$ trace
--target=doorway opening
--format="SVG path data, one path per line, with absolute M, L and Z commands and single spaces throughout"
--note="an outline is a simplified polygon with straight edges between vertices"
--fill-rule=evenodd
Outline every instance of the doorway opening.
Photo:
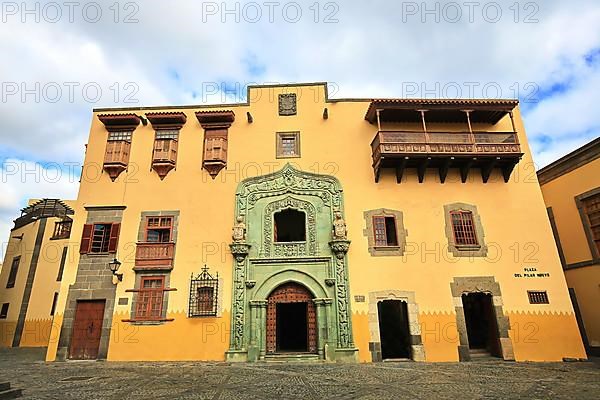
M 498 357 L 500 353 L 497 322 L 491 294 L 483 293 L 470 293 L 462 295 L 462 299 L 470 353 L 473 355 L 490 355 Z
M 311 292 L 305 287 L 297 283 L 289 282 L 278 287 L 269 295 L 267 302 L 266 353 L 271 354 L 283 352 L 288 353 L 317 353 L 317 338 L 316 309 Z
M 98 357 L 104 314 L 105 304 L 105 300 L 77 300 L 68 358 L 78 360 L 92 360 Z
M 277 316 L 277 331 L 276 335 L 277 347 L 278 352 L 308 352 L 308 335 L 307 312 L 308 304 L 304 302 L 296 303 L 279 303 L 276 308 Z
M 293 242 L 306 241 L 306 216 L 304 212 L 292 209 L 286 209 L 274 214 L 274 242 Z
M 382 359 L 411 359 L 410 335 L 407 303 L 399 300 L 384 300 L 377 303 L 382 356 Z

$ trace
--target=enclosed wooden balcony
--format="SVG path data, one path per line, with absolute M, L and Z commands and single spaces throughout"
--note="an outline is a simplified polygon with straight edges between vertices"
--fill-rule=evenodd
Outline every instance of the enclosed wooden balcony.
M 108 132 L 103 168 L 109 175 L 113 181 L 126 169 L 129 161 L 132 134 L 141 121 L 140 117 L 134 114 L 102 114 L 97 117 L 105 126 Z
M 175 243 L 171 242 L 164 243 L 148 242 L 141 242 L 136 245 L 135 270 L 171 270 L 173 267 L 174 252 L 175 248 Z
M 480 170 L 483 182 L 487 183 L 493 170 L 498 168 L 503 175 L 504 181 L 508 182 L 515 166 L 523 155 L 519 143 L 512 112 L 518 102 L 510 100 L 401 100 L 373 100 L 364 118 L 377 126 L 376 134 L 371 143 L 375 182 L 379 181 L 382 168 L 395 168 L 397 182 L 400 183 L 406 168 L 416 168 L 419 182 L 423 183 L 427 168 L 438 169 L 440 180 L 443 184 L 451 167 L 459 169 L 462 183 L 466 182 L 470 171 L 475 168 Z M 490 130 L 480 130 L 482 126 Z M 411 128 L 402 129 L 403 125 Z
M 178 145 L 178 140 L 172 139 L 156 139 L 154 145 L 152 168 L 157 172 L 161 180 L 176 166 Z

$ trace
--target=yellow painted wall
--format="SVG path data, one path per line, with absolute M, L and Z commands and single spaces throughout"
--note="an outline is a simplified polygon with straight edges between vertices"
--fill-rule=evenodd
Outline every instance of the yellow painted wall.
M 163 181 L 150 169 L 154 136 L 152 125 L 138 127 L 133 134 L 129 169 L 114 182 L 101 169 L 108 133 L 94 113 L 89 140 L 72 237 L 80 238 L 87 205 L 125 205 L 117 257 L 122 261 L 123 282 L 118 284 L 116 298 L 133 296 L 124 290 L 133 288 L 135 245 L 142 211 L 163 210 L 180 210 L 175 266 L 171 274 L 171 286 L 178 290 L 169 294 L 169 313 L 177 316 L 174 321 L 140 330 L 145 345 L 152 348 L 152 359 L 184 358 L 181 340 L 170 340 L 174 334 L 200 323 L 186 318 L 190 274 L 199 272 L 205 262 L 223 278 L 223 306 L 230 308 L 232 259 L 228 248 L 234 216 L 234 196 L 237 185 L 242 179 L 276 171 L 289 162 L 302 170 L 336 176 L 344 187 L 345 217 L 352 242 L 348 256 L 351 295 L 368 295 L 372 290 L 397 289 L 415 292 L 421 315 L 426 324 L 455 322 L 450 284 L 455 276 L 494 276 L 501 286 L 505 312 L 533 312 L 545 310 L 573 314 L 518 108 L 514 114 L 524 156 L 509 183 L 504 183 L 498 171 L 494 171 L 488 183 L 483 185 L 478 169 L 471 171 L 468 184 L 461 184 L 457 170 L 451 171 L 445 184 L 440 184 L 435 170 L 428 170 L 424 184 L 418 183 L 415 171 L 407 170 L 405 181 L 398 186 L 392 171 L 384 170 L 379 183 L 374 183 L 370 145 L 377 128 L 364 120 L 369 101 L 325 102 L 324 86 L 316 85 L 293 88 L 255 88 L 250 91 L 251 104 L 226 107 L 235 111 L 236 120 L 229 130 L 227 167 L 214 181 L 202 168 L 203 131 L 194 114 L 197 108 L 171 109 L 186 113 L 188 120 L 180 132 L 177 166 Z M 481 217 L 489 250 L 488 258 L 456 259 L 445 248 L 443 205 L 454 202 L 475 203 Z M 382 207 L 401 210 L 408 233 L 407 255 L 403 257 L 372 257 L 368 252 L 363 211 Z M 276 131 L 300 131 L 301 158 L 285 160 L 275 158 Z M 368 330 L 365 321 L 368 303 L 352 303 L 354 331 L 361 361 L 368 361 Z M 442 343 L 425 339 L 427 359 L 433 361 L 452 361 L 457 359 L 456 343 Z M 298 116 L 278 117 L 277 94 L 292 91 L 298 94 Z M 74 281 L 79 255 L 75 252 L 68 264 L 58 306 L 63 309 L 69 283 Z M 122 345 L 109 348 L 109 359 L 142 359 L 147 355 Z M 551 299 L 549 306 L 529 305 L 526 290 L 547 290 Z M 550 278 L 515 278 L 514 274 L 523 272 L 524 266 L 550 273 Z M 185 343 L 196 347 L 191 354 L 224 357 L 223 353 L 208 353 L 203 343 Z M 500 131 L 511 129 L 508 117 L 495 126 L 475 127 Z M 116 308 L 114 320 L 119 320 L 131 309 L 129 305 Z M 573 343 L 562 345 L 558 343 L 556 352 L 570 354 Z M 463 131 L 467 127 L 457 124 L 437 127 Z M 329 120 L 322 119 L 324 106 L 329 109 Z M 246 111 L 251 112 L 255 123 L 247 123 Z M 54 358 L 50 348 L 48 358 Z M 229 323 L 228 316 L 221 321 Z
M 56 222 L 60 220 L 59 218 L 47 218 L 43 239 L 24 324 L 20 345 L 22 347 L 47 347 L 52 327 L 53 317 L 50 315 L 54 293 L 59 292 L 61 283 L 57 279 L 63 248 L 69 245 L 70 239 L 51 240 Z M 11 346 L 22 302 L 40 221 L 35 221 L 23 227 L 11 231 L 4 262 L 7 267 L 2 269 L 0 276 L 0 303 L 10 303 L 7 319 L 0 320 L 0 346 Z M 21 257 L 17 277 L 14 288 L 5 288 L 13 258 L 20 255 Z M 14 238 L 23 234 L 23 240 Z M 30 204 L 38 200 L 30 200 Z
M 552 207 L 556 225 L 566 263 L 573 264 L 592 260 L 592 255 L 576 203 L 575 197 L 596 188 L 600 187 L 600 159 L 596 159 L 550 181 L 542 185 L 542 192 L 547 207 Z M 577 300 L 590 346 L 600 346 L 600 311 L 598 307 L 600 303 L 600 265 L 598 263 L 586 267 L 565 270 L 565 275 L 569 287 L 575 290 Z

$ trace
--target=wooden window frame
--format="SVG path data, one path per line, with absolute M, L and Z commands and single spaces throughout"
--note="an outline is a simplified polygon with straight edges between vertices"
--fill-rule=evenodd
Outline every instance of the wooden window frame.
M 168 216 L 146 216 L 144 231 L 144 243 L 173 243 L 173 235 L 174 221 L 175 217 L 170 215 Z M 165 242 L 157 241 L 159 242 L 152 242 L 148 241 L 148 236 L 149 230 L 167 230 L 168 228 L 169 234 L 169 240 Z M 151 219 L 158 219 L 159 223 L 157 227 L 150 227 L 149 223 Z M 170 220 L 169 226 L 161 226 L 161 219 L 166 219 Z
M 600 243 L 594 236 L 593 228 L 596 227 L 591 225 L 589 215 L 586 209 L 586 202 L 593 198 L 600 195 L 600 187 L 598 187 L 575 197 L 575 200 L 580 216 L 584 230 L 592 258 L 592 261 L 596 262 L 600 261 Z
M 66 239 L 70 237 L 72 226 L 72 220 L 62 220 L 64 221 L 59 221 L 55 222 L 55 225 L 53 234 L 51 238 L 51 240 L 63 239 Z
M 300 131 L 291 131 L 289 132 L 276 132 L 276 158 L 301 158 Z M 283 140 L 287 138 L 294 138 L 294 154 L 284 154 L 283 144 Z
M 450 213 L 450 219 L 452 230 L 454 245 L 458 248 L 471 248 L 480 246 L 475 225 L 475 218 L 473 212 L 469 210 L 451 210 Z M 459 242 L 457 235 L 457 231 L 456 226 L 454 222 L 454 216 L 460 216 L 460 225 L 463 230 L 463 237 L 467 239 L 471 236 L 473 240 L 470 242 Z M 469 224 L 464 223 L 466 222 L 465 217 L 468 216 L 468 220 Z
M 20 264 L 21 256 L 17 256 L 12 259 L 6 286 L 7 289 L 12 288 L 14 288 L 17 279 L 18 271 Z
M 212 312 L 214 308 L 215 304 L 214 305 L 215 299 L 215 288 L 211 286 L 202 286 L 197 288 L 197 311 L 202 314 L 206 315 Z M 209 295 L 204 295 L 204 298 L 201 294 L 202 290 L 203 291 L 209 292 Z
M 396 248 L 400 246 L 398 238 L 398 226 L 397 221 L 395 215 L 374 215 L 372 218 L 374 244 L 376 248 Z M 394 228 L 395 244 L 390 244 L 390 239 L 388 231 L 387 219 L 393 220 Z M 383 237 L 385 240 L 385 245 L 377 238 L 382 236 L 378 234 L 378 225 L 377 221 L 383 221 L 383 231 L 384 229 Z
M 529 303 L 530 304 L 550 304 L 549 299 L 547 292 L 548 291 L 536 290 L 528 290 L 527 292 Z
M 165 286 L 166 277 L 163 275 L 146 275 L 140 277 L 140 285 L 137 294 L 136 304 L 134 306 L 134 314 L 133 316 L 135 321 L 159 321 L 164 320 L 163 313 Z M 144 283 L 147 281 L 152 281 L 154 280 L 160 280 L 160 287 L 156 288 L 144 288 Z M 141 310 L 147 315 L 143 315 L 140 312 L 140 302 L 146 301 L 145 310 Z M 155 316 L 150 315 L 154 309 L 160 310 L 159 315 Z M 143 298 L 147 295 L 151 296 L 146 300 Z M 155 307 L 158 303 L 159 307 Z
M 5 319 L 7 318 L 9 309 L 10 303 L 3 303 L 1 307 L 0 308 L 0 319 Z
M 120 231 L 120 223 L 114 223 L 106 222 L 108 223 L 99 222 L 92 224 L 85 224 L 83 229 L 81 242 L 80 243 L 80 254 L 91 254 L 98 255 L 116 253 Z M 103 237 L 100 248 L 100 251 L 92 251 L 94 240 L 94 234 L 96 227 L 101 225 L 108 226 L 108 239 Z M 104 244 L 105 239 L 108 245 L 104 246 Z M 102 251 L 105 247 L 107 251 Z

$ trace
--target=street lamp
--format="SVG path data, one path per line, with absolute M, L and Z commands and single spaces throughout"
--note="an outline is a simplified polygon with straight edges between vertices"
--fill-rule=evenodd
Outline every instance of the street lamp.
M 121 273 L 122 274 L 117 273 L 122 263 L 115 258 L 110 262 L 109 263 L 109 267 L 113 275 L 117 277 L 118 281 L 122 281 L 123 279 L 123 274 Z

